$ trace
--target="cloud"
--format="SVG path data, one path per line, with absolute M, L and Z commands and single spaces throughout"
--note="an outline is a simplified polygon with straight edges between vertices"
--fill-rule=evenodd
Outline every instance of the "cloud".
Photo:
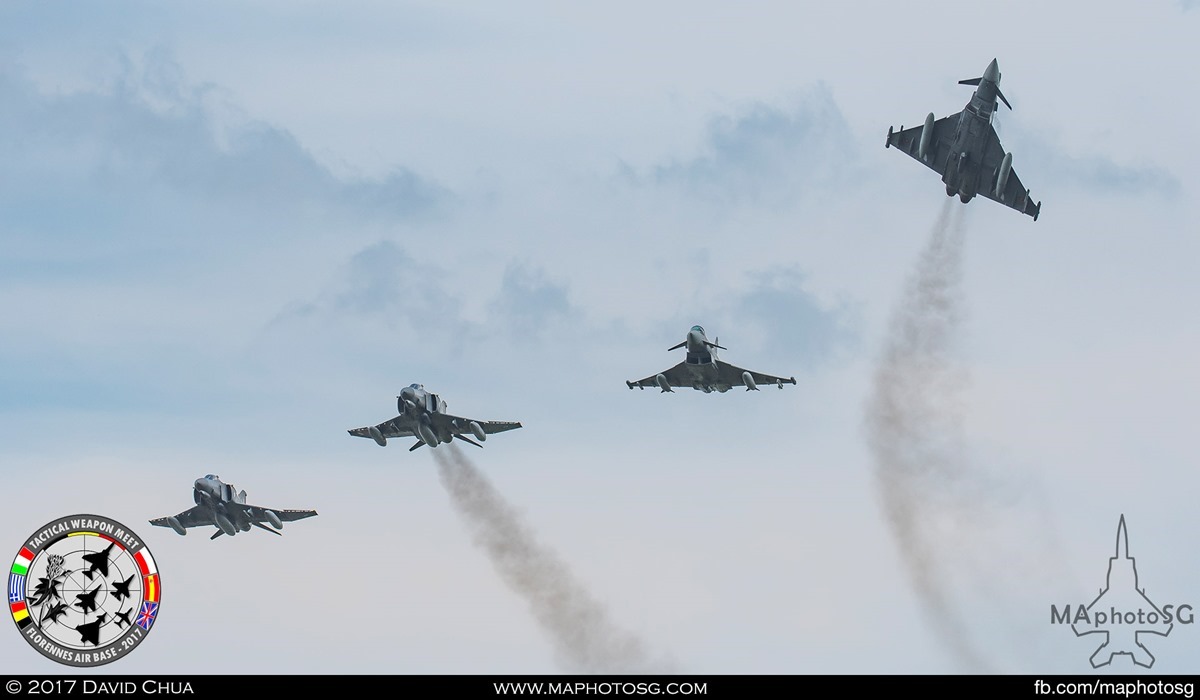
M 573 311 L 569 301 L 567 285 L 549 280 L 542 268 L 532 269 L 520 264 L 513 263 L 506 268 L 498 295 L 489 307 L 493 314 L 492 323 L 503 323 L 511 333 L 519 337 L 536 336 L 549 324 L 568 318 Z
M 753 323 L 763 335 L 763 343 L 776 353 L 784 354 L 808 366 L 829 361 L 840 351 L 857 346 L 858 340 L 853 309 L 844 304 L 828 308 L 806 290 L 804 274 L 794 268 L 775 268 L 753 274 L 753 287 L 737 296 L 731 312 L 736 318 Z
M 757 101 L 734 115 L 719 115 L 711 119 L 700 154 L 654 167 L 647 181 L 660 186 L 677 187 L 696 196 L 721 202 L 750 201 L 759 204 L 782 204 L 816 190 L 825 190 L 844 182 L 853 167 L 857 146 L 845 119 L 827 87 L 821 85 L 791 100 L 791 104 L 779 106 Z
M 244 117 L 220 88 L 189 81 L 168 53 L 153 50 L 137 61 L 127 59 L 103 84 L 52 92 L 9 66 L 0 70 L 0 212 L 0 236 L 6 251 L 0 263 L 0 300 L 6 308 L 0 331 L 9 340 L 0 349 L 0 362 L 24 368 L 21 374 L 0 379 L 0 393 L 45 412 L 85 409 L 101 413 L 145 413 L 170 407 L 173 412 L 252 393 L 244 386 L 245 346 L 286 300 L 312 295 L 313 276 L 326 274 L 331 254 L 452 210 L 453 194 L 402 166 L 380 179 L 336 177 L 285 129 Z M 380 302 L 415 326 L 456 328 L 457 302 L 415 263 L 406 265 L 399 247 L 381 246 L 350 260 L 342 285 L 320 300 L 336 313 L 352 314 Z M 310 328 L 277 351 L 293 357 L 330 334 L 330 329 Z
M 156 211 L 183 200 L 213 208 L 268 212 L 276 220 L 306 219 L 316 213 L 405 221 L 432 212 L 452 198 L 448 191 L 400 166 L 384 178 L 351 180 L 336 177 L 284 129 L 240 116 L 225 93 L 211 85 L 190 83 L 166 51 L 150 51 L 139 64 L 129 59 L 107 85 L 61 93 L 48 93 L 13 71 L 0 71 L 0 133 L 11 135 L 0 140 L 0 202 L 9 213 L 8 224 L 60 235 L 132 234 L 131 227 L 154 225 L 157 237 L 183 229 Z M 209 237 L 221 237 L 223 230 L 209 230 Z
M 1017 157 L 1029 166 L 1021 165 L 1022 172 L 1037 172 L 1040 179 L 1047 182 L 1062 183 L 1093 193 L 1132 195 L 1158 194 L 1167 197 L 1176 197 L 1182 190 L 1181 181 L 1173 172 L 1154 163 L 1120 164 L 1103 155 L 1091 154 L 1078 155 L 1067 153 L 1049 139 L 1034 137 L 1026 140 L 1028 144 L 1021 154 L 1014 154 L 1014 170 L 1017 169 Z

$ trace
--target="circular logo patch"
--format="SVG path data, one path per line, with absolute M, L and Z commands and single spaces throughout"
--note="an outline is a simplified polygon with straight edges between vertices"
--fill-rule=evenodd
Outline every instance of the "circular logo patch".
M 107 664 L 129 653 L 144 640 L 158 615 L 162 587 L 153 557 L 141 538 L 120 523 L 102 516 L 86 514 L 68 516 L 50 522 L 29 536 L 13 560 L 8 579 L 8 601 L 11 615 L 24 640 L 45 656 L 68 666 L 87 667 Z

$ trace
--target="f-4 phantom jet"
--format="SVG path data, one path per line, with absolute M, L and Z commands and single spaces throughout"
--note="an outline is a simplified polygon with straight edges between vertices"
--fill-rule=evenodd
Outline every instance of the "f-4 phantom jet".
M 994 58 L 979 78 L 961 80 L 960 84 L 977 86 L 969 103 L 958 113 L 936 120 L 932 112 L 928 114 L 923 126 L 895 131 L 889 127 L 886 147 L 894 146 L 940 174 L 948 196 L 958 195 L 963 203 L 969 202 L 977 193 L 1031 216 L 1036 221 L 1040 213 L 1041 201 L 1035 204 L 1012 168 L 1013 155 L 1004 151 L 992 123 L 992 118 L 998 107 L 997 99 L 1012 108 L 999 88 L 1000 76 L 997 62 Z
M 207 526 L 214 526 L 218 529 L 209 539 L 215 539 L 223 534 L 233 536 L 240 531 L 250 531 L 251 525 L 280 536 L 284 521 L 293 521 L 318 515 L 315 510 L 270 509 L 247 504 L 245 490 L 236 491 L 232 485 L 222 482 L 217 475 L 209 474 L 194 481 L 193 495 L 196 506 L 176 515 L 149 520 L 152 525 L 172 528 L 180 535 L 185 535 L 188 528 Z M 276 529 L 266 527 L 263 523 L 268 523 Z
M 625 382 L 630 389 L 637 387 L 643 389 L 657 386 L 663 392 L 673 392 L 673 388 L 689 387 L 708 393 L 715 391 L 723 393 L 734 387 L 745 386 L 747 391 L 758 390 L 759 385 L 775 385 L 782 390 L 784 384 L 796 384 L 795 377 L 783 378 L 743 369 L 717 359 L 716 349 L 727 350 L 715 341 L 708 341 L 704 329 L 697 324 L 690 329 L 684 341 L 668 349 L 668 351 L 685 348 L 687 353 L 684 361 L 669 369 L 636 382 Z
M 447 413 L 447 403 L 436 394 L 426 391 L 423 385 L 415 383 L 403 389 L 397 399 L 399 415 L 381 424 L 347 430 L 351 436 L 371 438 L 380 446 L 386 446 L 388 438 L 417 437 L 417 442 L 408 449 L 412 451 L 424 445 L 432 447 L 457 439 L 481 447 L 483 446 L 464 435 L 470 433 L 481 442 L 486 440 L 487 435 L 523 427 L 520 422 L 474 420 L 455 416 Z

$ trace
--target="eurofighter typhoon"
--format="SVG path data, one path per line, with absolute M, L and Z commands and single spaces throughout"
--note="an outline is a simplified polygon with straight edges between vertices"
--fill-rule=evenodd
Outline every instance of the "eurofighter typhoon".
M 1011 111 L 1011 106 L 999 88 L 1001 74 L 994 58 L 981 77 L 959 81 L 960 84 L 977 86 L 970 101 L 961 112 L 936 120 L 932 112 L 927 115 L 923 126 L 895 131 L 889 127 L 885 148 L 893 146 L 940 174 L 948 196 L 958 196 L 963 203 L 969 202 L 977 193 L 1033 217 L 1035 222 L 1040 214 L 1041 202 L 1034 203 L 1012 167 L 1013 153 L 1004 151 L 991 121 L 1001 100 Z
M 658 386 L 662 393 L 673 392 L 673 388 L 691 388 L 708 393 L 715 392 L 723 393 L 734 387 L 745 386 L 747 391 L 758 390 L 759 385 L 775 385 L 782 390 L 784 384 L 796 384 L 795 377 L 783 378 L 743 369 L 717 359 L 716 349 L 726 350 L 716 341 L 708 341 L 704 329 L 696 324 L 689 331 L 684 341 L 668 349 L 668 352 L 686 347 L 686 355 L 684 361 L 655 375 L 636 381 L 625 381 L 630 390 L 636 386 L 642 389 Z

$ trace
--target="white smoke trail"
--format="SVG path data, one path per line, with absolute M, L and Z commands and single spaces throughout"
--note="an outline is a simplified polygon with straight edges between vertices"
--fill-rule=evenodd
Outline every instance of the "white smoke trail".
M 527 601 L 536 620 L 549 635 L 554 644 L 559 661 L 574 672 L 670 673 L 674 664 L 653 660 L 641 639 L 613 625 L 603 605 L 594 599 L 555 553 L 537 541 L 535 534 L 523 523 L 515 510 L 476 467 L 452 443 L 433 450 L 441 481 L 450 495 L 454 506 L 471 530 L 476 544 L 486 552 L 503 581 Z
M 963 519 L 970 517 L 966 458 L 963 441 L 961 397 L 966 375 L 953 361 L 954 342 L 963 316 L 961 282 L 964 229 L 961 209 L 953 210 L 953 201 L 947 199 L 893 316 L 874 381 L 874 391 L 867 409 L 867 428 L 876 463 L 876 482 L 886 515 L 918 595 L 931 622 L 961 663 L 974 672 L 987 668 L 973 646 L 963 618 L 951 594 L 951 572 L 946 570 L 945 543 L 962 531 Z

